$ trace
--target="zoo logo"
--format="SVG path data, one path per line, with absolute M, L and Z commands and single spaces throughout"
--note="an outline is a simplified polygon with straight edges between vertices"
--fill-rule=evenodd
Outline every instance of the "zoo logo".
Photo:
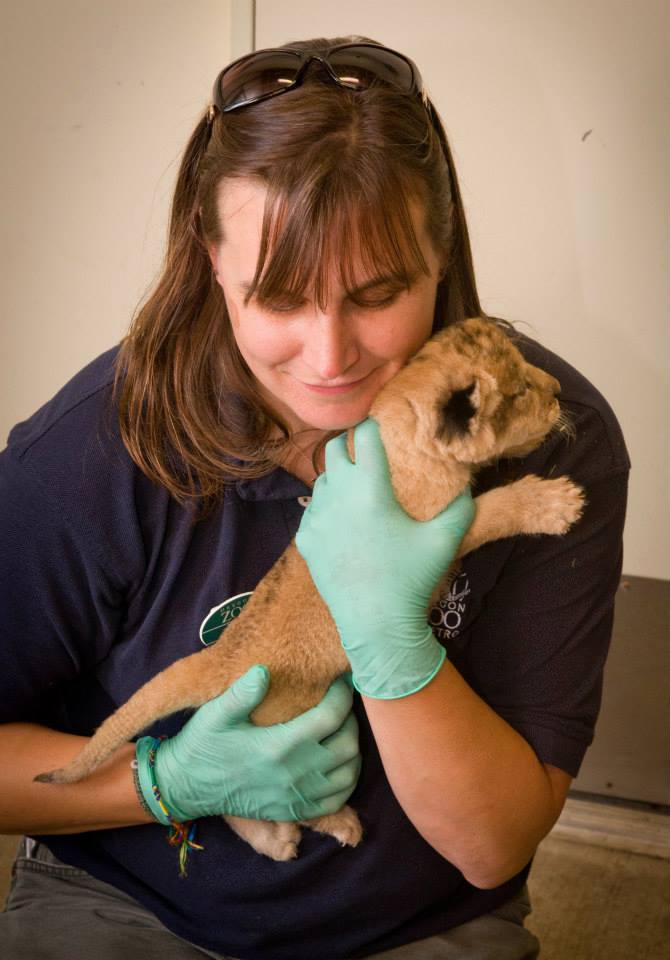
M 454 580 L 448 592 L 431 608 L 429 621 L 437 640 L 447 640 L 458 636 L 460 631 L 466 609 L 466 598 L 470 595 L 471 591 L 467 575 L 461 572 Z
M 200 626 L 199 637 L 202 643 L 206 646 L 213 644 L 219 637 L 222 631 L 239 615 L 251 596 L 251 592 L 245 592 L 232 597 L 211 609 Z

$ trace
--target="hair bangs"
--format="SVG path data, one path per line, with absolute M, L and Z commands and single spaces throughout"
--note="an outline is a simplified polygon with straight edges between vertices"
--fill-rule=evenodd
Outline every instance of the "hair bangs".
M 418 239 L 412 213 L 412 200 L 416 201 L 417 216 L 424 217 L 424 210 L 419 198 L 387 168 L 369 172 L 366 179 L 346 177 L 336 168 L 331 169 L 327 182 L 315 183 L 313 178 L 305 177 L 291 189 L 269 184 L 255 274 L 246 297 L 246 303 L 253 297 L 262 305 L 284 307 L 300 303 L 311 295 L 321 311 L 327 308 L 333 279 L 337 278 L 348 295 L 352 294 L 370 279 L 390 278 L 409 288 L 420 272 L 428 274 L 429 270 Z

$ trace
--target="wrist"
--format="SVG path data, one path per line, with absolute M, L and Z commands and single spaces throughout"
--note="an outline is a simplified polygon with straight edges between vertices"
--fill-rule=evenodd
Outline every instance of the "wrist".
M 369 644 L 367 640 L 358 644 L 357 650 L 349 650 L 344 643 L 351 665 L 353 686 L 362 695 L 376 699 L 398 699 L 416 693 L 433 680 L 441 668 L 446 658 L 446 650 L 435 638 L 428 625 L 419 639 L 415 638 L 396 645 L 390 644 L 387 636 L 384 643 L 375 645 Z M 374 656 L 374 649 L 383 651 L 383 656 Z
M 171 825 L 174 821 L 182 822 L 191 818 L 182 815 L 171 805 L 161 791 L 156 778 L 156 760 L 161 740 L 148 736 L 139 739 L 136 744 L 135 753 L 137 767 L 134 771 L 136 789 L 143 808 L 159 823 L 166 826 Z

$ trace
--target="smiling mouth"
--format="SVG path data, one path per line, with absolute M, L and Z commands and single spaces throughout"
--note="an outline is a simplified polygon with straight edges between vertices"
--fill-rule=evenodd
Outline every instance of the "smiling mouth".
M 356 380 L 341 384 L 328 385 L 318 384 L 313 384 L 301 381 L 302 385 L 311 391 L 323 394 L 335 394 L 344 393 L 353 389 L 362 383 L 370 374 Z

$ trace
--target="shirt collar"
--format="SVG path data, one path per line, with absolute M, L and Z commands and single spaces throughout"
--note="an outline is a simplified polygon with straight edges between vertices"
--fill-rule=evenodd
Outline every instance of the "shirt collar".
M 240 499 L 247 501 L 263 501 L 288 500 L 311 495 L 311 488 L 304 482 L 281 467 L 277 467 L 270 473 L 258 478 L 242 479 L 235 482 L 236 491 Z

